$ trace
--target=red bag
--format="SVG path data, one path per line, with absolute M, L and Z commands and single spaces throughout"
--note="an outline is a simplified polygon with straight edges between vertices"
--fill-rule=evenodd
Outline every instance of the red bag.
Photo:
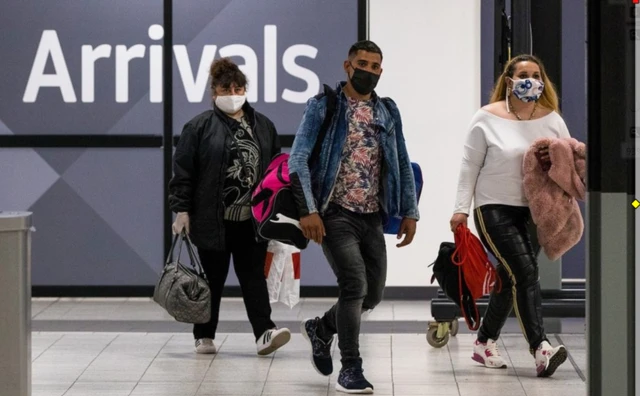
M 461 293 L 460 298 L 462 302 L 462 279 L 463 279 L 474 301 L 483 296 L 489 294 L 499 280 L 495 269 L 489 260 L 481 242 L 464 224 L 459 225 L 454 234 L 456 248 L 451 257 L 451 261 L 458 266 L 460 284 L 459 289 Z M 464 310 L 461 311 L 470 328 L 472 327 L 468 319 Z M 477 330 L 478 324 L 473 328 L 470 330 Z M 499 292 L 501 286 L 497 284 Z M 478 316 L 476 307 L 476 317 Z

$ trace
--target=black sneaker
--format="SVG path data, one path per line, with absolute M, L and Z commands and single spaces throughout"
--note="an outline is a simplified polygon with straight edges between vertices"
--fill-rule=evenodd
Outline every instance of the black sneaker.
M 336 390 L 340 392 L 352 394 L 374 394 L 374 388 L 372 384 L 366 380 L 363 374 L 363 369 L 359 367 L 350 367 L 342 369 L 339 375 L 336 387 Z
M 311 344 L 312 350 L 311 360 L 313 366 L 318 373 L 324 376 L 328 376 L 332 374 L 333 370 L 333 365 L 331 353 L 331 349 L 333 337 L 326 343 L 317 336 L 317 330 L 319 318 L 314 319 L 306 319 L 301 324 L 301 332 L 305 339 Z

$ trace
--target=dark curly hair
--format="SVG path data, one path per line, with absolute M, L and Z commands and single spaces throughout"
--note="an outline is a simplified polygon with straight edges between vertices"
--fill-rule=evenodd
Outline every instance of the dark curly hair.
M 212 94 L 215 94 L 216 87 L 229 88 L 234 83 L 239 87 L 247 87 L 247 80 L 245 75 L 231 59 L 227 57 L 228 58 L 223 58 L 213 61 L 210 67 L 210 77 Z

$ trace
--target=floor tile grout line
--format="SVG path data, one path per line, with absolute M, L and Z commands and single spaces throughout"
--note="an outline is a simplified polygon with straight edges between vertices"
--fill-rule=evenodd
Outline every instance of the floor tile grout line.
M 455 383 L 458 391 L 458 395 L 461 396 L 461 392 L 457 378 L 456 373 L 455 366 L 453 360 L 452 354 L 451 351 L 450 346 L 447 342 L 446 346 L 450 361 L 454 378 Z
M 263 395 L 265 395 L 264 394 L 269 377 L 270 371 L 273 365 L 275 358 L 277 354 L 277 350 L 271 357 L 271 361 L 269 365 L 263 386 L 260 394 Z
M 65 392 L 62 396 L 64 396 L 75 386 L 78 381 L 79 377 L 80 379 L 88 369 L 109 346 L 122 334 L 118 334 L 105 346 L 101 349 L 99 353 L 92 359 L 84 369 L 73 382 L 69 388 Z M 64 338 L 64 334 L 63 337 L 61 338 Z
M 59 298 L 58 298 L 54 301 L 50 301 L 48 305 L 45 306 L 42 310 L 32 317 L 32 321 L 44 312 L 50 307 L 58 301 L 59 301 Z M 33 301 L 32 302 L 33 304 Z
M 392 395 L 395 395 L 395 390 L 394 371 L 394 366 L 393 361 L 394 363 L 393 354 L 393 348 L 394 334 L 390 334 L 390 344 L 391 364 L 391 379 L 392 391 Z
M 36 361 L 54 345 L 63 338 L 65 334 L 62 334 L 52 343 L 34 359 L 32 355 L 31 365 L 32 364 L 36 362 Z M 32 337 L 33 339 L 33 334 Z
M 213 363 L 218 356 L 218 354 L 223 346 L 227 340 L 230 334 L 226 334 L 224 338 L 220 344 L 220 345 L 210 362 L 204 375 L 198 386 L 194 395 L 195 396 L 197 396 L 204 383 L 208 373 L 211 368 L 213 364 Z
M 527 395 L 527 392 L 522 382 L 518 373 L 517 367 L 515 365 L 507 347 L 503 339 L 500 339 L 500 340 L 505 351 L 508 357 L 517 379 L 525 395 Z
M 568 348 L 565 347 L 567 354 L 568 358 L 573 366 L 575 370 L 584 383 L 585 381 L 586 383 L 586 377 L 580 368 L 575 361 Z M 558 342 L 562 345 L 564 345 L 564 343 L 562 339 L 559 334 L 555 334 L 554 336 L 555 336 Z
M 140 383 L 153 363 L 170 341 L 174 338 L 175 334 L 170 336 L 168 340 L 161 346 L 156 354 L 151 360 L 151 361 L 136 383 L 136 384 L 133 388 L 129 394 L 129 396 L 133 393 Z
M 48 307 L 33 318 L 31 319 L 33 320 L 35 319 L 51 308 L 52 308 L 56 305 L 63 303 L 59 297 L 58 299 L 48 306 Z M 73 307 L 72 303 L 70 303 L 70 307 L 59 315 L 57 320 L 62 320 L 66 314 L 67 315 L 73 308 Z

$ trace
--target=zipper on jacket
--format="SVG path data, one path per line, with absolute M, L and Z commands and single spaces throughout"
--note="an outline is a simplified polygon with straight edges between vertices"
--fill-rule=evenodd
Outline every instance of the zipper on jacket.
M 342 146 L 342 150 L 340 153 L 340 159 L 336 173 L 333 183 L 332 188 L 326 200 L 327 201 L 323 203 L 323 208 L 320 210 L 321 214 L 325 212 L 328 206 L 331 201 L 331 199 L 335 190 L 337 180 L 339 176 L 342 164 L 342 156 L 344 148 L 344 144 L 346 143 L 347 137 L 346 135 L 345 137 L 345 141 Z M 348 129 L 348 124 L 347 126 L 347 136 L 349 132 Z
M 340 159 L 340 161 L 334 180 L 330 193 L 327 198 L 326 202 L 323 203 L 323 207 L 321 213 L 325 212 L 328 206 L 331 201 L 331 199 L 335 190 L 337 180 L 340 173 L 341 167 L 342 164 Z M 341 155 L 342 157 L 342 152 Z

